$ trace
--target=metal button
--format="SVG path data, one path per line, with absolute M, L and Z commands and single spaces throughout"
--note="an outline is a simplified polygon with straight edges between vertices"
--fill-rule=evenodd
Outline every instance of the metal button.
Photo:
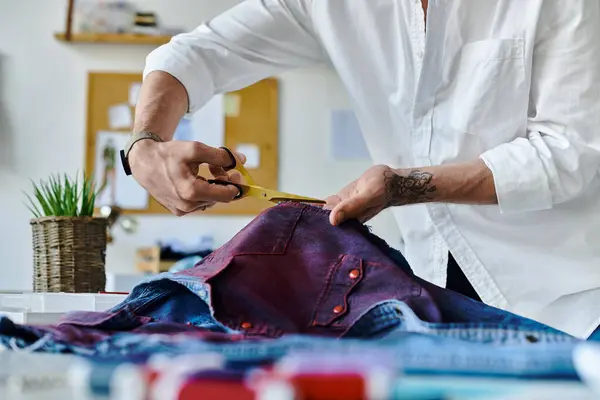
M 350 271 L 349 275 L 350 279 L 357 279 L 360 275 L 360 271 L 356 269 Z
M 340 314 L 344 309 L 344 307 L 340 305 L 333 307 L 333 313 L 336 314 Z
M 539 338 L 531 334 L 525 336 L 526 340 L 531 343 L 535 343 L 539 342 Z
M 251 329 L 252 328 L 252 324 L 249 322 L 244 322 L 241 324 L 241 328 L 245 330 Z

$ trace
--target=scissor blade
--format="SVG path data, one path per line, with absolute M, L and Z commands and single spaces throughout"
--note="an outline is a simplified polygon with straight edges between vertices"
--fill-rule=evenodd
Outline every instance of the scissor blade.
M 322 200 L 288 193 L 271 190 L 255 186 L 241 185 L 243 189 L 244 196 L 248 196 L 258 198 L 277 203 L 287 201 L 302 202 L 318 204 L 325 204 L 326 202 Z
M 315 199 L 306 197 L 296 196 L 298 197 L 293 197 L 271 198 L 270 201 L 274 203 L 278 203 L 288 201 L 307 203 L 314 204 L 326 204 L 326 201 L 318 199 Z

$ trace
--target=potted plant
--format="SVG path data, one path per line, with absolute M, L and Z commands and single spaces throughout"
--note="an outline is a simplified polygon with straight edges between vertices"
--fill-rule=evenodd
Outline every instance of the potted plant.
M 96 198 L 92 180 L 84 175 L 81 179 L 78 175 L 74 180 L 68 176 L 51 175 L 48 180 L 33 184 L 33 196 L 26 194 L 29 201 L 28 207 L 34 216 L 30 221 L 32 229 L 34 267 L 33 272 L 33 292 L 96 293 L 105 289 L 106 280 L 105 269 L 105 256 L 107 244 L 107 219 L 94 217 L 94 206 Z

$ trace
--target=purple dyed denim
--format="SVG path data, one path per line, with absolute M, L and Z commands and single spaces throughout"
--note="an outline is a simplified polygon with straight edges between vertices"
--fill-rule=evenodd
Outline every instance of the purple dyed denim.
M 249 335 L 273 337 L 294 333 L 334 336 L 343 335 L 373 304 L 392 299 L 401 301 L 408 305 L 419 318 L 428 322 L 443 322 L 440 310 L 431 295 L 408 269 L 399 268 L 380 245 L 368 239 L 371 235 L 365 227 L 353 221 L 336 228 L 328 223 L 328 211 L 302 204 L 286 203 L 263 213 L 225 245 L 199 263 L 195 268 L 181 272 L 181 275 L 193 277 L 210 285 L 212 296 L 211 300 L 216 319 L 232 329 L 245 331 Z

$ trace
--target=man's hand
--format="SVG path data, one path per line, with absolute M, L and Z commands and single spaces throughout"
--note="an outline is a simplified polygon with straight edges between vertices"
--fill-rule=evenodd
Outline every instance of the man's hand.
M 357 219 L 362 223 L 366 222 L 375 216 L 387 207 L 387 203 L 385 193 L 385 174 L 392 170 L 386 166 L 374 166 L 365 172 L 362 176 L 345 187 L 337 194 L 326 199 L 327 205 L 324 207 L 332 210 L 330 217 L 330 222 L 334 225 L 338 225 L 349 219 Z
M 393 169 L 387 166 L 375 166 L 366 171 L 361 177 L 344 188 L 337 195 L 326 198 L 327 204 L 325 208 L 331 209 L 330 222 L 334 225 L 338 225 L 349 219 L 356 219 L 363 223 L 369 220 L 388 207 L 431 202 L 442 202 L 466 204 L 497 204 L 497 198 L 492 173 L 480 159 L 472 162 L 414 169 Z
M 143 140 L 136 143 L 132 148 L 129 154 L 132 175 L 154 198 L 174 214 L 180 216 L 200 210 L 204 210 L 218 202 L 230 202 L 238 193 L 237 189 L 233 186 L 210 185 L 204 178 L 197 176 L 200 164 L 208 164 L 211 172 L 215 178 L 240 183 L 241 177 L 236 171 L 228 173 L 225 169 L 231 165 L 232 161 L 228 153 L 224 150 L 207 146 L 199 142 L 180 141 L 158 142 L 150 140 Z M 236 154 L 244 162 L 244 155 Z

